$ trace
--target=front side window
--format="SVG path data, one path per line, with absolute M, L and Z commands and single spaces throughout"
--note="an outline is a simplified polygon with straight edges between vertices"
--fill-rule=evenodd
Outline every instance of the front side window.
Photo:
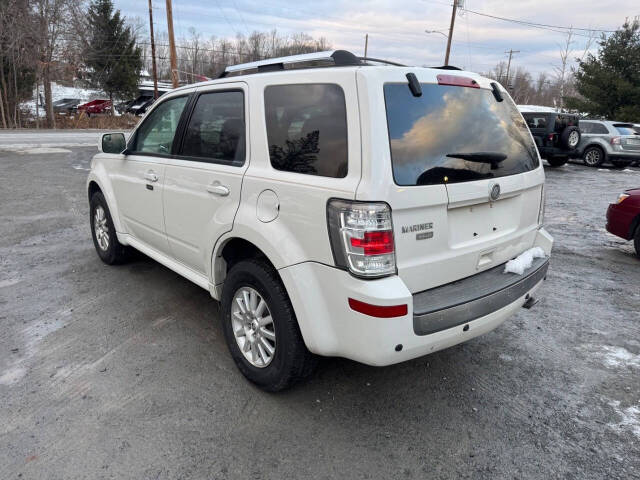
M 185 134 L 180 155 L 218 162 L 242 165 L 245 159 L 245 139 L 244 96 L 242 91 L 222 91 L 203 94 L 199 96 L 188 124 Z
M 187 96 L 183 96 L 170 99 L 157 106 L 137 130 L 132 150 L 137 153 L 151 153 L 167 155 L 171 153 L 172 145 L 178 124 L 188 98 Z
M 280 170 L 327 177 L 342 178 L 347 175 L 348 165 L 346 107 L 344 93 L 340 86 L 333 84 L 302 84 L 298 85 L 286 85 L 270 86 L 265 89 L 265 111 L 270 160 L 273 167 Z
M 501 102 L 497 101 L 491 90 L 432 84 L 422 84 L 422 97 L 414 97 L 406 84 L 385 84 L 384 91 L 393 173 L 396 184 L 406 186 L 454 183 L 502 177 L 530 171 L 539 166 L 538 155 L 525 121 L 511 100 L 506 98 Z

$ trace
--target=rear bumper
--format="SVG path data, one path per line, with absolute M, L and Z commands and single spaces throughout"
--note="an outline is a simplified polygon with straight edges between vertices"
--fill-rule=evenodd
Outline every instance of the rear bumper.
M 416 335 L 426 335 L 467 323 L 507 306 L 521 297 L 528 295 L 530 291 L 544 279 L 548 269 L 549 259 L 537 259 L 525 275 L 504 274 L 504 265 L 500 265 L 489 270 L 453 283 L 421 292 L 413 296 L 413 303 L 414 311 L 413 315 L 414 331 Z
M 292 302 L 304 340 L 309 350 L 319 355 L 344 357 L 374 366 L 389 365 L 425 355 L 465 341 L 492 330 L 520 309 L 542 284 L 548 264 L 546 260 L 540 265 L 534 265 L 523 277 L 501 274 L 501 266 L 496 268 L 491 279 L 485 272 L 454 283 L 476 284 L 475 296 L 456 295 L 453 290 L 449 290 L 448 302 L 443 303 L 433 293 L 443 293 L 451 284 L 413 295 L 398 275 L 369 281 L 355 278 L 345 271 L 317 263 L 307 262 L 283 268 L 279 272 Z M 387 318 L 372 317 L 352 310 L 347 302 L 349 298 L 379 306 L 408 305 L 407 314 L 399 317 Z M 544 230 L 540 230 L 534 246 L 540 246 L 549 254 L 553 240 Z

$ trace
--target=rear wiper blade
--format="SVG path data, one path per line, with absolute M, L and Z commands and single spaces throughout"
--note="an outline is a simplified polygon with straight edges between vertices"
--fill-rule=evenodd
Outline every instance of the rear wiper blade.
M 451 153 L 446 155 L 446 157 L 453 158 L 457 158 L 473 162 L 482 163 L 486 163 L 491 165 L 491 169 L 497 169 L 500 163 L 507 159 L 507 155 L 497 152 L 476 152 L 472 153 Z

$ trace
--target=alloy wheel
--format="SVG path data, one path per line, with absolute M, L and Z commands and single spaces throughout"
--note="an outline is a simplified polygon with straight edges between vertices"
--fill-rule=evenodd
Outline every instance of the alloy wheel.
M 574 148 L 578 145 L 579 141 L 579 133 L 575 130 L 570 133 L 568 140 L 568 144 L 570 148 Z
M 600 153 L 597 149 L 593 149 L 591 150 L 590 150 L 586 153 L 584 158 L 586 163 L 591 166 L 596 165 L 599 163 L 600 159 Z
M 107 251 L 109 247 L 109 227 L 108 229 L 106 214 L 104 208 L 100 205 L 98 205 L 95 210 L 94 215 L 94 231 L 97 243 L 100 249 L 104 251 Z
M 275 356 L 276 348 L 276 336 L 274 322 L 269 308 L 263 297 L 254 289 L 250 287 L 240 287 L 233 296 L 231 315 L 232 329 L 237 344 L 244 357 L 253 367 L 263 368 L 269 365 Z

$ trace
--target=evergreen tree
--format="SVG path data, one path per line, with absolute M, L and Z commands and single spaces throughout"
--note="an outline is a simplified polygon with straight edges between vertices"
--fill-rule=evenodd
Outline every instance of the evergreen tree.
M 626 21 L 622 28 L 607 38 L 603 36 L 599 43 L 600 47 L 596 56 L 589 54 L 584 61 L 579 61 L 578 68 L 575 74 L 576 80 L 576 88 L 581 97 L 567 98 L 567 105 L 580 111 L 613 120 L 635 122 L 640 122 L 640 23 L 637 17 L 634 21 Z
M 135 37 L 130 27 L 125 25 L 124 18 L 120 16 L 120 11 L 114 9 L 112 0 L 93 0 L 88 9 L 88 24 L 90 41 L 85 52 L 85 63 L 90 70 L 89 79 L 92 86 L 100 88 L 106 92 L 112 102 L 112 112 L 114 97 L 124 99 L 136 96 L 140 71 L 142 67 L 141 49 L 137 46 Z

